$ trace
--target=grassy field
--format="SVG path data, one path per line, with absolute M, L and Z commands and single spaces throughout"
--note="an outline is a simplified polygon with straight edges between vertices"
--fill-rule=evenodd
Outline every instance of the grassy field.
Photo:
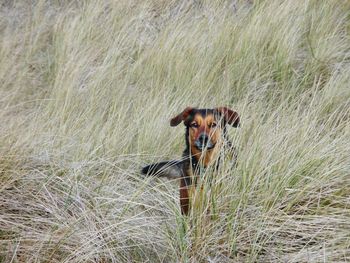
M 350 262 L 350 2 L 321 0 L 251 1 L 197 0 L 39 1 L 1 1 L 0 10 L 0 262 Z M 228 106 L 238 111 L 242 120 L 240 129 L 229 129 L 229 135 L 238 150 L 238 165 L 234 169 L 228 160 L 214 176 L 216 182 L 211 189 L 206 188 L 205 196 L 215 201 L 203 203 L 214 214 L 209 218 L 204 209 L 196 211 L 189 217 L 181 216 L 178 201 L 178 183 L 165 179 L 146 178 L 140 175 L 142 165 L 156 161 L 180 158 L 184 146 L 183 127 L 170 128 L 169 120 L 187 106 L 204 107 Z

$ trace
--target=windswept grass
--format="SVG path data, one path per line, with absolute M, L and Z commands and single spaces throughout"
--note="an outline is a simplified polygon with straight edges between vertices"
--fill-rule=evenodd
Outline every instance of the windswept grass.
M 0 8 L 0 262 L 345 262 L 350 261 L 350 5 L 347 1 L 286 0 L 282 1 L 226 1 L 222 0 L 186 1 L 162 0 L 132 1 L 5 1 Z M 241 113 L 242 128 L 229 130 L 230 136 L 239 151 L 237 168 L 226 159 L 217 175 L 208 170 L 205 176 L 214 178 L 210 189 L 205 182 L 203 196 L 189 218 L 182 217 L 179 210 L 177 182 L 161 179 L 145 178 L 140 175 L 140 167 L 146 163 L 180 157 L 184 145 L 182 127 L 169 127 L 169 119 L 187 106 L 207 107 L 228 106 Z M 209 205 L 211 217 L 205 212 Z

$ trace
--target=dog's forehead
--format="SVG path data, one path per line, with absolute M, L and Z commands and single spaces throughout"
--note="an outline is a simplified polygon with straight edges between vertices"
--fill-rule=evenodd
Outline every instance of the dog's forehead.
M 213 109 L 194 109 L 192 112 L 191 117 L 194 118 L 200 118 L 205 119 L 210 116 L 211 117 L 215 118 L 219 117 L 220 114 L 216 111 Z
M 194 120 L 201 123 L 204 121 L 206 122 L 219 121 L 220 121 L 220 112 L 218 112 L 214 109 L 203 109 L 193 108 L 190 113 L 184 121 L 184 123 L 186 126 L 188 125 Z
M 214 111 L 213 109 L 198 109 L 197 112 L 198 113 L 202 116 L 204 117 L 210 115 L 211 115 L 215 112 Z

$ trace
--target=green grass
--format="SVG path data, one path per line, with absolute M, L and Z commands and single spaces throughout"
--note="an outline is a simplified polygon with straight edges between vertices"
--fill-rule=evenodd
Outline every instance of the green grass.
M 23 1 L 3 2 L 0 11 L 0 262 L 345 262 L 350 261 L 350 18 L 350 4 L 345 1 L 261 1 L 226 1 L 222 0 L 184 1 L 162 0 L 130 1 L 37 1 Z M 154 161 L 180 158 L 184 146 L 183 127 L 170 128 L 169 120 L 187 106 L 204 107 L 228 106 L 239 112 L 243 123 L 239 129 L 229 129 L 229 135 L 238 150 L 238 164 L 236 168 L 227 160 L 218 173 L 206 172 L 215 179 L 211 189 L 206 186 L 202 202 L 189 218 L 181 217 L 178 201 L 178 182 L 163 179 L 145 178 L 139 174 L 141 166 Z M 205 211 L 210 206 L 210 217 Z

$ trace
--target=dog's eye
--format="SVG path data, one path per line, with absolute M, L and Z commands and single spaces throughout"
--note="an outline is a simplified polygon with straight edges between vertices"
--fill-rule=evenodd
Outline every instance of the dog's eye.
M 195 122 L 194 122 L 190 124 L 190 127 L 197 128 L 200 126 Z
M 212 123 L 208 126 L 211 128 L 215 128 L 217 125 L 217 123 Z

